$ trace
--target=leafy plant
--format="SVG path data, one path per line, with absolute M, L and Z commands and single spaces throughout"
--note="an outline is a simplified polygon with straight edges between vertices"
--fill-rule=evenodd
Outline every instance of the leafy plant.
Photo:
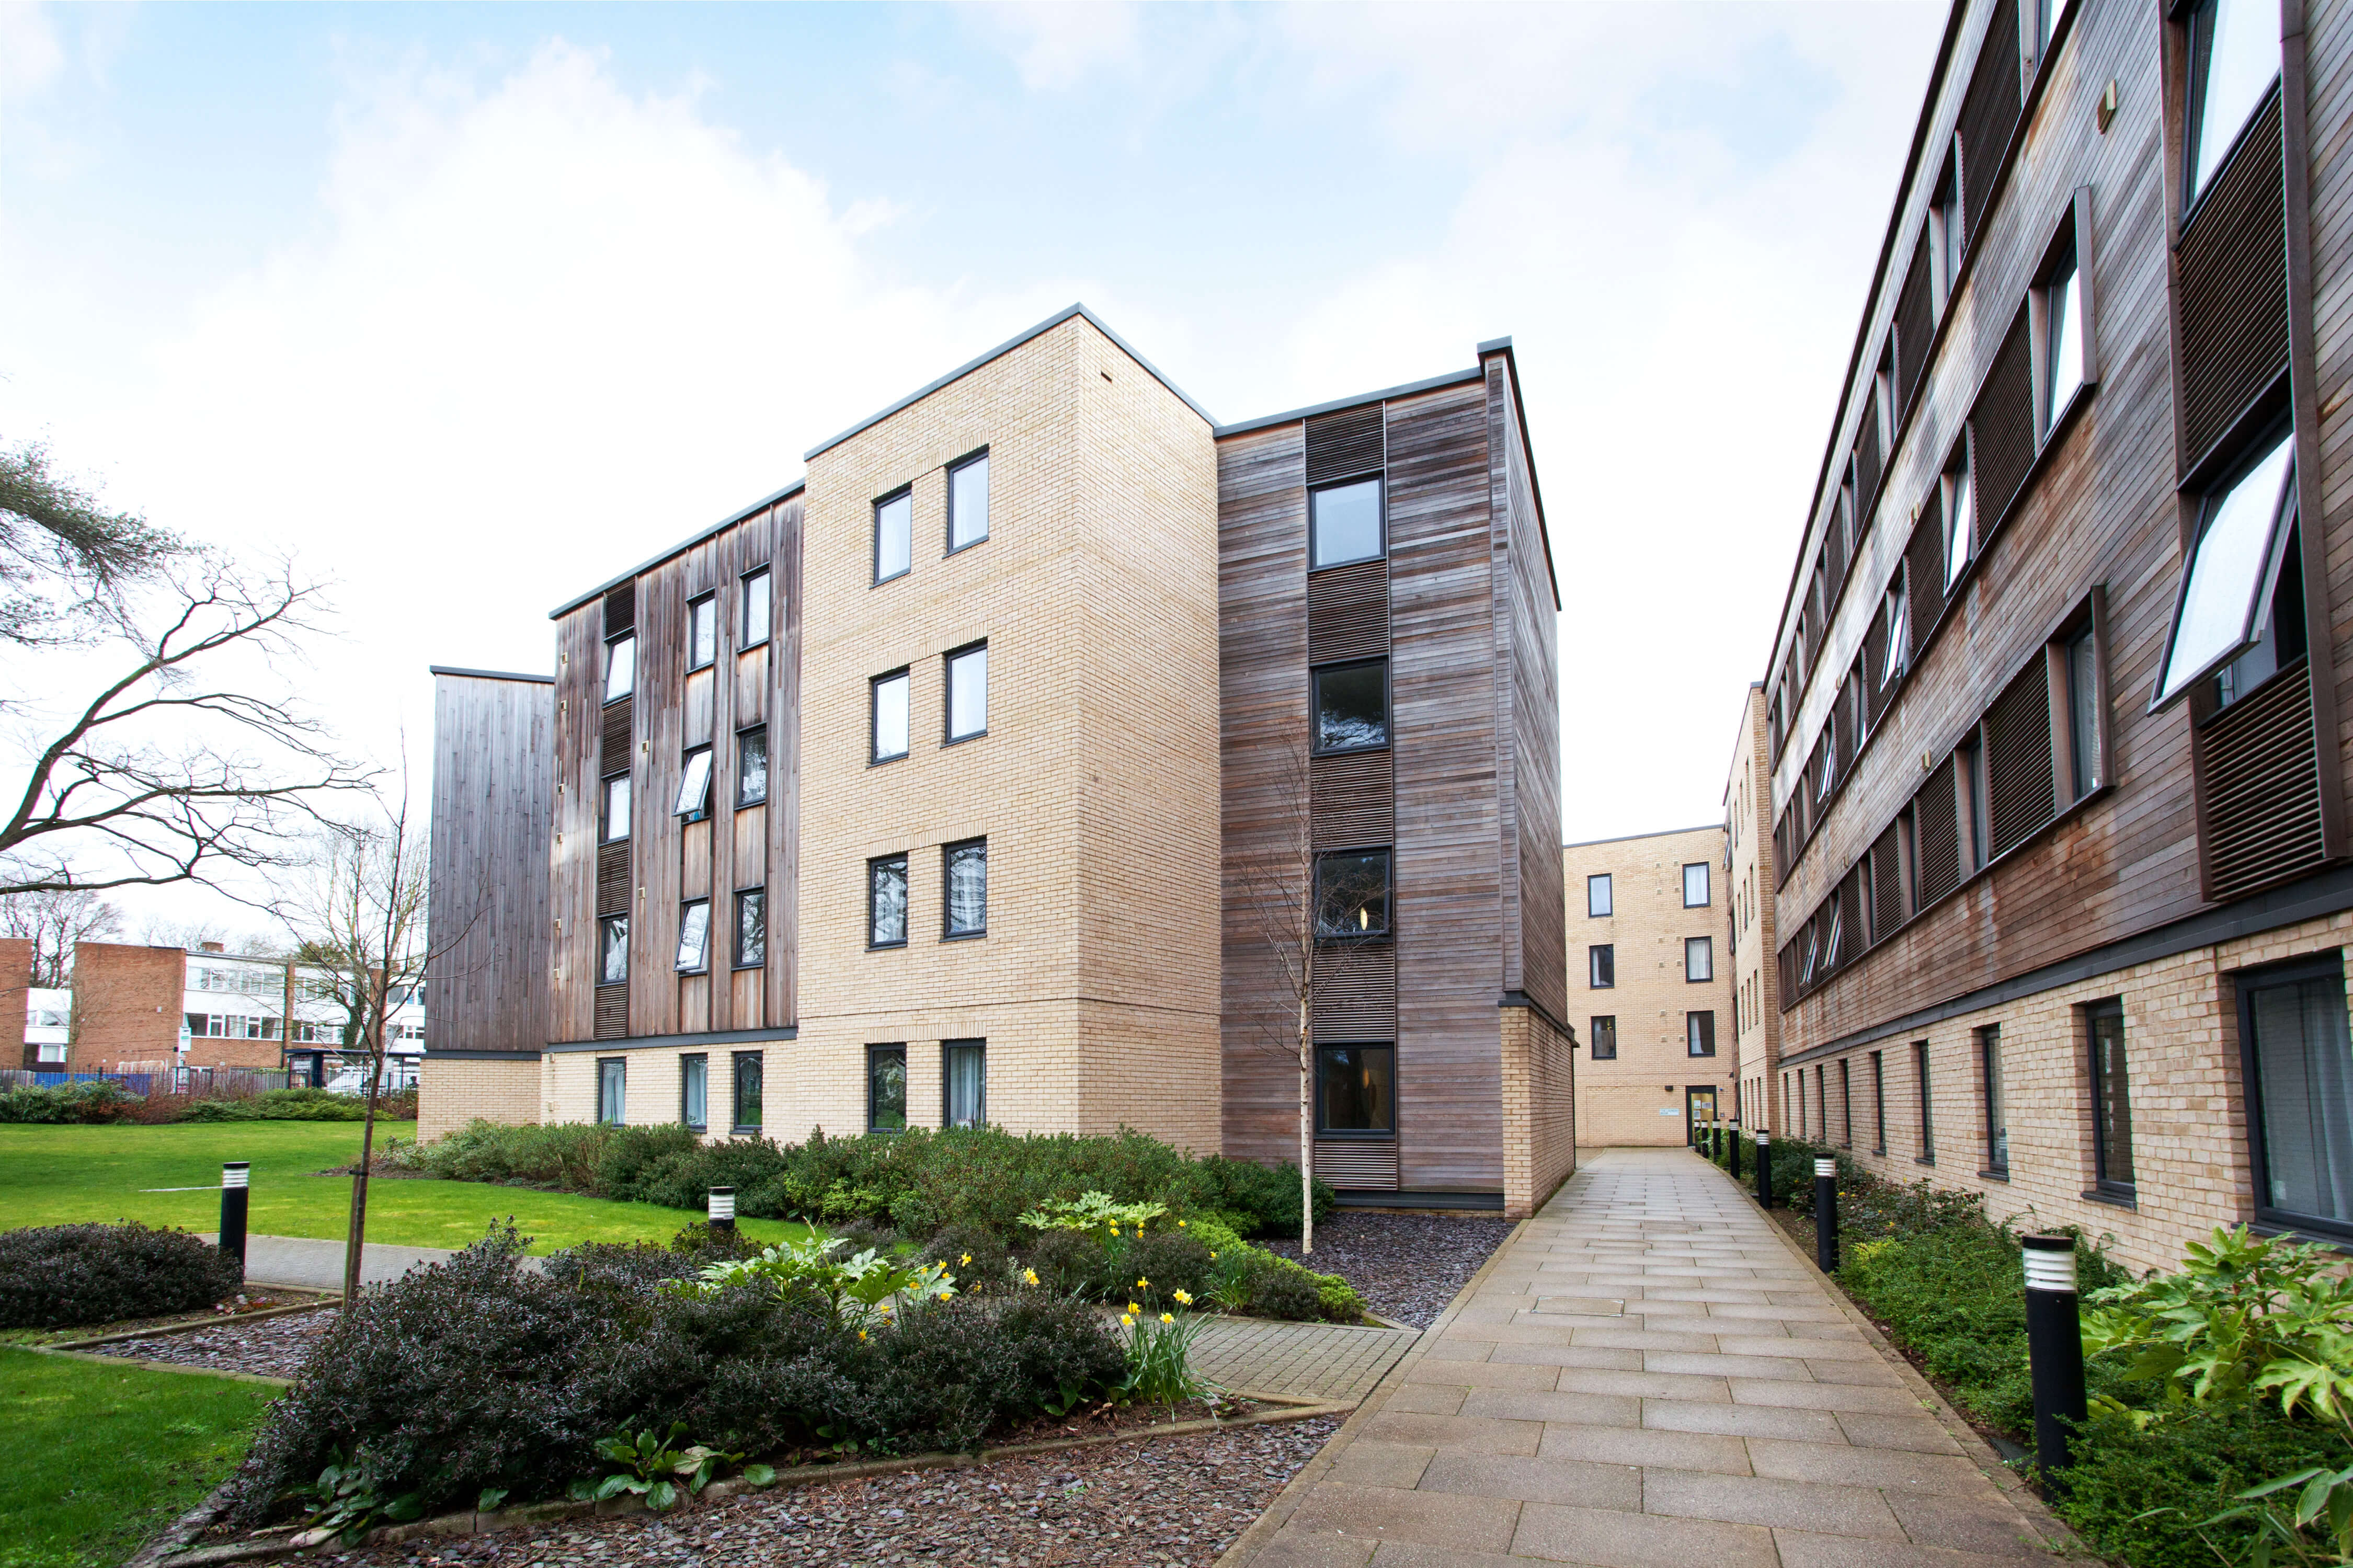
M 1130 1333 L 1124 1351 L 1128 1372 L 1117 1393 L 1122 1400 L 1139 1400 L 1173 1409 L 1180 1403 L 1210 1397 L 1218 1389 L 1194 1371 L 1191 1363 L 1191 1350 L 1205 1321 L 1192 1312 L 1153 1314 L 1131 1300 L 1119 1321 Z
M 570 1489 L 575 1500 L 603 1501 L 627 1494 L 643 1497 L 649 1511 L 665 1511 L 687 1496 L 699 1495 L 723 1468 L 742 1461 L 743 1454 L 723 1452 L 701 1444 L 673 1447 L 688 1428 L 683 1421 L 674 1422 L 666 1435 L 659 1436 L 649 1429 L 632 1434 L 625 1429 L 597 1441 L 594 1452 L 612 1468 L 602 1479 L 576 1479 Z M 744 1476 L 756 1485 L 774 1480 L 774 1468 L 762 1463 L 744 1468 Z
M 420 1495 L 413 1491 L 387 1499 L 374 1468 L 356 1457 L 346 1458 L 339 1452 L 312 1484 L 296 1489 L 296 1496 L 305 1503 L 309 1527 L 294 1539 L 297 1544 L 316 1544 L 333 1538 L 345 1546 L 353 1545 L 380 1521 L 404 1522 L 422 1516 Z
M 1088 1191 L 1074 1200 L 1054 1200 L 1018 1216 L 1018 1224 L 1039 1230 L 1053 1229 L 1106 1233 L 1105 1241 L 1118 1237 L 1129 1226 L 1140 1237 L 1148 1222 L 1166 1215 L 1167 1205 L 1157 1202 L 1121 1203 L 1102 1191 Z
M 923 1301 L 949 1300 L 955 1294 L 953 1279 L 942 1264 L 899 1264 L 869 1247 L 845 1258 L 834 1255 L 848 1245 L 841 1237 L 814 1238 L 775 1245 L 748 1258 L 723 1260 L 704 1268 L 696 1279 L 671 1282 L 671 1292 L 707 1300 L 733 1286 L 764 1285 L 782 1295 L 797 1289 L 810 1291 L 824 1301 L 834 1321 L 865 1329 L 888 1317 L 897 1306 Z

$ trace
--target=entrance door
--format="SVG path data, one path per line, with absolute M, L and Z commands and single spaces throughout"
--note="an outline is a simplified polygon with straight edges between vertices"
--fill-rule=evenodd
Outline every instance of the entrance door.
M 1687 1141 L 1696 1142 L 1704 1125 L 1715 1115 L 1716 1089 L 1711 1086 L 1686 1086 L 1686 1126 Z

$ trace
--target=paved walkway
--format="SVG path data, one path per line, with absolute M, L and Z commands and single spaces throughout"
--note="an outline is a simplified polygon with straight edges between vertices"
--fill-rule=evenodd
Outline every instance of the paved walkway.
M 254 1284 L 340 1292 L 344 1280 L 345 1243 L 342 1240 L 248 1235 L 247 1247 L 246 1279 Z M 370 1242 L 363 1252 L 363 1284 L 375 1284 L 396 1280 L 414 1267 L 444 1261 L 456 1255 L 452 1250 Z M 525 1258 L 522 1267 L 529 1268 L 543 1267 L 537 1258 Z M 203 1240 L 216 1243 L 216 1233 L 202 1233 Z
M 1420 1337 L 1419 1331 L 1220 1317 L 1208 1320 L 1194 1345 L 1195 1370 L 1228 1388 L 1330 1401 L 1355 1401 L 1370 1393 Z
M 2058 1529 L 1978 1441 L 1727 1178 L 1691 1152 L 1679 1150 L 1600 1150 L 1492 1262 L 1227 1561 L 1256 1568 L 1493 1568 L 1531 1560 L 1620 1568 L 1982 1568 L 2052 1562 L 2040 1542 Z

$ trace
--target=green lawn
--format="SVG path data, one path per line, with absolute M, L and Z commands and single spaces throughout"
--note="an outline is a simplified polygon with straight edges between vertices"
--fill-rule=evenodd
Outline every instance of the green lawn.
M 197 1502 L 236 1467 L 276 1389 L 269 1385 L 83 1361 L 0 1347 L 0 1568 L 94 1568 L 119 1563 L 156 1531 Z
M 219 1168 L 226 1160 L 248 1160 L 253 1167 L 248 1228 L 256 1234 L 336 1239 L 346 1234 L 351 1179 L 314 1173 L 356 1159 L 363 1128 L 353 1123 L 273 1121 L 165 1126 L 0 1125 L 0 1227 L 129 1219 L 206 1232 L 217 1227 Z M 374 1242 L 455 1248 L 480 1238 L 490 1223 L 512 1215 L 540 1254 L 582 1241 L 666 1240 L 698 1215 L 659 1206 L 472 1183 L 381 1178 L 370 1184 L 368 1237 Z M 762 1241 L 806 1234 L 791 1222 L 745 1218 L 741 1229 Z M 414 1137 L 414 1123 L 378 1123 L 377 1137 Z

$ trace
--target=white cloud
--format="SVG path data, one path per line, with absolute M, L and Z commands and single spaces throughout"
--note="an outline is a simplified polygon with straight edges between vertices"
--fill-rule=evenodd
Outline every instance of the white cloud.
M 1040 91 L 1075 87 L 1107 70 L 1124 71 L 1138 64 L 1141 35 L 1137 7 L 1124 0 L 1014 0 L 976 7 L 975 14 L 1005 41 L 1026 86 Z
M 61 71 L 65 59 L 65 50 L 47 11 L 29 0 L 0 0 L 0 103 L 44 87 Z

